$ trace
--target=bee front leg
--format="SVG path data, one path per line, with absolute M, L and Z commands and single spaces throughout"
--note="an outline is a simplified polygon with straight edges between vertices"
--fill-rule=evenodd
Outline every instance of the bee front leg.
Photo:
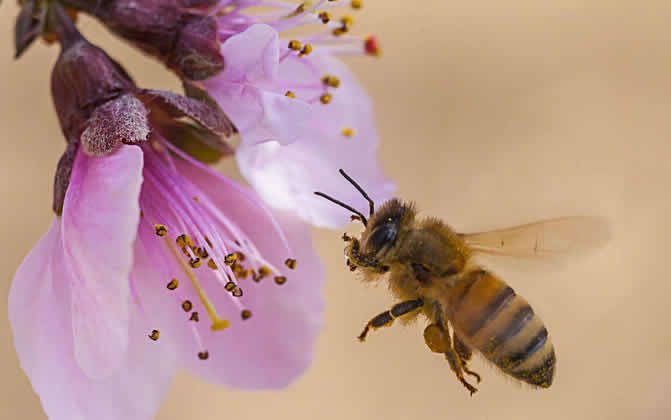
M 463 373 L 464 371 L 464 365 L 458 353 L 452 346 L 449 333 L 446 328 L 438 324 L 430 324 L 424 331 L 425 342 L 432 352 L 440 353 L 444 354 L 457 378 L 470 393 L 472 395 L 478 390 L 465 380 Z
M 418 309 L 423 306 L 423 299 L 417 299 L 402 302 L 395 305 L 389 310 L 379 314 L 369 321 L 362 332 L 358 337 L 359 340 L 363 342 L 371 328 L 376 329 L 392 325 L 395 318 L 405 315 Z

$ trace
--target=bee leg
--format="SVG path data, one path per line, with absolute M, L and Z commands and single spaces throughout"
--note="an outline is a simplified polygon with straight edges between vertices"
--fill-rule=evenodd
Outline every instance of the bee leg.
M 358 337 L 359 340 L 363 342 L 371 328 L 376 329 L 392 325 L 395 318 L 399 317 L 414 311 L 422 307 L 423 303 L 422 299 L 416 299 L 402 302 L 395 305 L 389 310 L 379 314 L 369 321 L 362 332 Z
M 480 383 L 481 379 L 480 375 L 468 369 L 468 362 L 472 356 L 472 351 L 461 339 L 455 332 L 454 337 L 454 348 L 462 362 L 462 367 L 464 372 L 476 378 L 477 382 Z
M 438 324 L 430 324 L 424 331 L 425 342 L 432 352 L 443 353 L 448 361 L 452 370 L 455 374 L 463 386 L 467 388 L 471 395 L 478 390 L 465 380 L 463 373 L 464 371 L 464 366 L 457 352 L 452 346 L 449 333 L 445 328 Z

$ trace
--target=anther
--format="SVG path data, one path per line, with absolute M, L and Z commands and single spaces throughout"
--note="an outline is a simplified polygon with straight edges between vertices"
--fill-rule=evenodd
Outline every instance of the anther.
M 287 91 L 284 95 L 290 98 L 295 99 L 295 93 L 291 91 Z
M 236 284 L 234 282 L 230 281 L 228 281 L 224 287 L 226 291 L 231 292 L 237 288 Z
M 285 284 L 287 280 L 288 279 L 284 276 L 276 276 L 274 279 L 276 284 L 281 285 Z
M 178 246 L 183 248 L 187 246 L 190 248 L 194 246 L 194 245 L 191 239 L 188 235 L 184 234 L 182 234 L 176 238 L 176 242 Z
M 177 278 L 173 278 L 167 285 L 166 287 L 170 290 L 174 290 L 178 288 L 179 284 Z
M 168 231 L 166 226 L 161 224 L 155 224 L 154 226 L 156 235 L 161 236 L 161 237 L 166 235 Z
M 364 46 L 365 53 L 369 55 L 375 56 L 379 56 L 380 52 L 377 40 L 374 36 L 370 36 L 365 39 Z
M 156 341 L 159 339 L 160 335 L 160 331 L 154 329 L 148 336 L 151 340 Z M 251 312 L 250 315 L 251 317 Z
M 213 259 L 209 259 L 207 264 L 209 268 L 214 269 L 212 270 L 216 270 L 219 268 Z
M 245 261 L 246 258 L 244 254 L 238 251 L 235 254 L 240 262 Z
M 242 320 L 246 320 L 250 318 L 251 318 L 252 314 L 253 313 L 249 310 L 242 310 L 241 315 Z
M 337 88 L 340 86 L 340 80 L 336 76 L 328 75 L 324 75 L 321 80 L 324 84 L 330 87 Z
M 290 258 L 285 261 L 285 265 L 289 268 L 293 270 L 294 269 L 295 269 L 297 263 L 295 259 L 292 259 Z
M 288 48 L 292 50 L 297 51 L 301 50 L 302 46 L 302 44 L 297 40 L 290 40 L 288 44 Z
M 209 358 L 209 354 L 208 351 L 203 351 L 198 353 L 198 358 L 201 360 L 207 360 Z
M 191 311 L 193 307 L 192 303 L 188 300 L 185 300 L 182 304 L 182 309 L 186 312 L 187 312 Z
M 233 254 L 229 254 L 224 257 L 224 263 L 229 266 L 232 266 L 237 258 L 237 254 L 235 253 L 231 253 Z
M 201 247 L 197 247 L 195 251 L 195 252 L 199 257 L 203 259 L 207 259 L 209 256 L 209 254 L 205 248 Z
M 306 56 L 304 55 L 308 55 L 312 52 L 313 48 L 310 44 L 305 44 L 301 50 L 299 54 L 299 57 Z
M 362 7 L 362 1 L 360 0 L 351 0 L 351 5 L 352 9 L 361 9 Z
M 233 289 L 232 295 L 235 297 L 242 297 L 243 295 L 243 290 L 241 288 L 237 287 L 234 291 Z
M 207 244 L 210 248 L 213 248 L 213 246 L 211 242 L 207 236 L 204 236 L 204 238 Z
M 189 265 L 193 268 L 197 268 L 201 266 L 202 262 L 203 261 L 199 258 L 198 257 L 194 258 L 191 258 L 189 262 Z
M 325 93 L 327 94 L 322 94 L 319 99 L 322 104 L 327 104 L 331 102 L 332 96 L 331 94 Z
M 190 317 L 189 320 L 192 321 L 197 322 L 199 321 L 199 317 L 198 312 L 194 311 L 195 312 L 192 312 Z
M 263 266 L 259 268 L 258 272 L 259 276 L 264 277 L 265 277 L 271 274 L 271 270 L 267 267 L 265 266 Z
M 327 11 L 323 11 L 318 14 L 319 19 L 325 24 L 329 22 L 331 20 L 331 16 Z
M 237 277 L 240 279 L 245 279 L 251 275 L 252 274 L 252 270 L 248 269 L 244 269 L 237 273 Z
M 352 128 L 348 127 L 342 129 L 341 134 L 345 137 L 351 138 L 354 134 L 354 130 Z

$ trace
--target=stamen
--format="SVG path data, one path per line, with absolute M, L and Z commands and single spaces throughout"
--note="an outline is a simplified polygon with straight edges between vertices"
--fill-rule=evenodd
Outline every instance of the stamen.
M 189 312 L 193 309 L 193 305 L 192 304 L 189 300 L 185 300 L 181 305 L 183 309 L 185 312 Z
M 292 50 L 297 51 L 301 50 L 302 46 L 299 40 L 290 40 L 288 44 L 288 48 Z
M 173 278 L 167 285 L 166 287 L 170 290 L 174 290 L 178 288 L 179 284 L 179 283 L 177 278 Z
M 227 329 L 230 324 L 229 320 L 220 318 L 213 305 L 208 298 L 198 280 L 192 271 L 180 257 L 178 254 L 176 249 L 167 242 L 167 238 L 165 238 L 167 247 L 173 254 L 185 274 L 190 281 L 194 289 L 198 295 L 212 322 L 211 329 L 215 331 Z
M 229 266 L 233 266 L 233 265 L 238 257 L 237 254 L 238 253 L 233 253 L 226 255 L 224 258 L 224 263 Z
M 362 7 L 362 0 L 351 0 L 351 8 L 354 9 L 361 9 Z
M 284 276 L 276 276 L 274 279 L 276 284 L 281 285 L 285 284 L 287 280 L 288 279 Z
M 202 262 L 203 261 L 199 258 L 198 257 L 194 258 L 191 258 L 189 262 L 189 265 L 193 268 L 198 268 L 201 266 Z
M 326 85 L 330 87 L 337 88 L 340 86 L 340 81 L 338 77 L 331 75 L 324 75 L 321 80 Z
M 327 93 L 326 94 L 322 94 L 319 99 L 322 104 L 329 104 L 332 98 L 332 95 Z
M 353 137 L 354 133 L 354 131 L 352 128 L 348 127 L 344 128 L 343 128 L 341 132 L 343 136 L 349 138 Z
M 253 313 L 249 310 L 244 310 L 241 312 L 241 316 L 242 320 L 246 320 L 250 318 L 251 318 L 252 314 Z
M 376 37 L 372 36 L 370 36 L 365 39 L 364 45 L 364 49 L 366 53 L 366 54 L 374 56 L 379 56 L 380 52 L 378 44 Z
M 205 259 L 209 258 L 209 254 L 205 248 L 201 247 L 197 247 L 195 251 L 195 252 L 200 258 Z
M 199 317 L 198 312 L 194 311 L 195 312 L 192 312 L 190 317 L 189 320 L 192 321 L 197 322 L 199 321 Z
M 299 57 L 302 57 L 308 55 L 312 52 L 313 48 L 310 44 L 305 44 L 301 50 L 299 54 Z
M 215 263 L 214 259 L 210 259 L 207 264 L 209 268 L 214 269 L 212 270 L 217 270 L 218 268 L 217 264 Z
M 160 331 L 154 329 L 148 337 L 152 340 L 155 341 L 156 341 L 159 339 L 160 335 Z M 250 315 L 251 317 L 251 312 Z
M 201 360 L 207 360 L 209 358 L 209 354 L 208 351 L 203 351 L 198 353 L 198 358 Z
M 154 226 L 156 234 L 157 235 L 161 237 L 165 236 L 166 235 L 168 231 L 166 226 L 161 224 L 155 224 Z
M 294 99 L 296 98 L 295 93 L 291 91 L 287 91 L 284 95 L 290 98 Z
M 325 24 L 329 22 L 331 20 L 331 16 L 328 11 L 323 11 L 318 14 L 319 19 Z
M 295 269 L 297 263 L 295 259 L 292 259 L 290 258 L 285 261 L 285 265 L 289 268 L 293 270 L 294 269 Z

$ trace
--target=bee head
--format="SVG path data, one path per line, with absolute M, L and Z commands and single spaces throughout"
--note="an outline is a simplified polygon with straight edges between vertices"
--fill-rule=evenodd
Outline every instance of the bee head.
M 340 168 L 339 173 L 348 180 L 361 194 L 369 202 L 369 214 L 368 218 L 362 213 L 351 206 L 320 192 L 314 193 L 352 212 L 352 220 L 358 220 L 364 225 L 365 229 L 360 239 L 354 238 L 344 235 L 343 239 L 349 243 L 345 250 L 345 254 L 348 258 L 348 265 L 353 271 L 358 266 L 369 267 L 377 271 L 383 272 L 389 269 L 381 261 L 386 253 L 395 243 L 404 222 L 413 217 L 412 205 L 403 203 L 397 199 L 391 199 L 384 203 L 376 213 L 374 203 L 368 195 L 353 179 Z

